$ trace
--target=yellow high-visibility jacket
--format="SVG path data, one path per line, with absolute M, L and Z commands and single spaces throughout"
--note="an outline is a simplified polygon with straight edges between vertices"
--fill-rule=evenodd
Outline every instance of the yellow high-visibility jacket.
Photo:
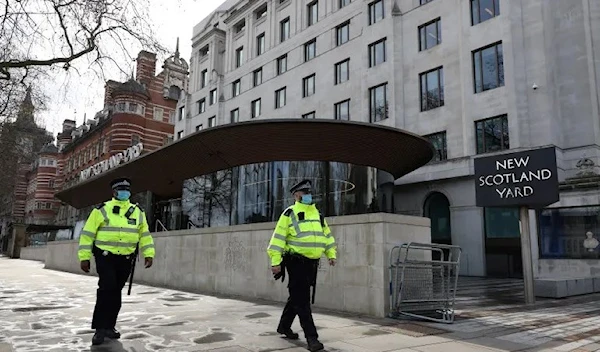
M 311 259 L 318 259 L 324 254 L 330 259 L 336 259 L 336 244 L 333 236 L 325 219 L 321 219 L 321 215 L 314 204 L 308 205 L 297 202 L 294 205 L 287 208 L 280 217 L 278 221 L 268 247 L 267 252 L 271 260 L 271 265 L 276 266 L 281 264 L 283 254 L 287 252 L 301 255 Z
M 92 248 L 95 244 L 99 249 L 118 255 L 128 255 L 134 252 L 139 241 L 139 250 L 143 255 L 144 258 L 154 258 L 155 254 L 154 242 L 149 230 L 145 214 L 137 205 L 130 202 L 129 200 L 123 201 L 113 199 L 94 209 L 93 209 L 86 222 L 80 236 L 78 255 L 80 261 L 90 260 L 92 255 Z

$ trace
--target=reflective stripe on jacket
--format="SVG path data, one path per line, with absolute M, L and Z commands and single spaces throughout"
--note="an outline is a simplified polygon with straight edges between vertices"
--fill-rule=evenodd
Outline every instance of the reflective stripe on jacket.
M 140 208 L 128 201 L 121 201 L 113 199 L 107 202 L 101 207 L 93 209 L 86 222 L 80 236 L 78 255 L 80 261 L 85 260 L 90 260 L 92 255 L 92 248 L 94 244 L 100 249 L 118 255 L 128 255 L 134 252 L 139 241 L 139 251 L 146 257 L 154 258 L 155 252 L 153 239 L 150 234 L 145 214 Z M 128 219 L 126 216 L 129 210 L 133 205 L 134 209 Z
M 311 259 L 318 259 L 324 254 L 330 259 L 336 259 L 336 245 L 335 240 L 324 218 L 322 227 L 321 222 L 321 217 L 319 212 L 314 204 L 308 205 L 297 202 L 294 205 L 286 209 L 280 217 L 278 221 L 268 247 L 267 252 L 271 260 L 271 265 L 274 266 L 281 264 L 283 254 L 286 252 L 299 254 Z

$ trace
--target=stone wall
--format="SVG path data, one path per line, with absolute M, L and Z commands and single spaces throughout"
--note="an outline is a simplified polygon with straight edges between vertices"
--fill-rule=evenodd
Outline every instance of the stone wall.
M 20 250 L 20 259 L 29 260 L 33 260 L 38 261 L 45 262 L 46 255 L 47 251 L 47 247 L 45 246 L 36 246 L 32 247 L 25 247 Z
M 266 251 L 275 223 L 263 223 L 215 228 L 209 228 L 157 233 L 153 235 L 157 253 L 154 266 L 144 270 L 142 260 L 137 263 L 134 282 L 175 289 L 211 294 L 231 294 L 247 298 L 262 298 L 281 302 L 287 300 L 287 278 L 285 284 L 272 278 Z M 322 258 L 319 272 L 315 304 L 319 307 L 383 317 L 389 308 L 389 253 L 391 248 L 400 243 L 413 242 L 430 243 L 430 220 L 425 218 L 380 213 L 329 218 L 328 222 L 338 244 L 338 264 L 332 268 Z M 49 244 L 46 259 L 46 268 L 77 273 L 81 273 L 76 253 L 78 245 L 77 241 L 62 241 Z M 92 260 L 92 273 L 96 270 Z

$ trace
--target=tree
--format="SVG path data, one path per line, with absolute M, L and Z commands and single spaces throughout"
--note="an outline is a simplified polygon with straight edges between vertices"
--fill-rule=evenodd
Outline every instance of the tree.
M 187 214 L 191 223 L 196 227 L 211 227 L 211 221 L 223 214 L 230 216 L 232 201 L 232 169 L 226 169 L 208 175 L 200 176 L 184 181 L 182 199 L 182 208 L 185 214 Z
M 16 113 L 19 104 L 24 98 L 27 87 L 37 80 L 44 78 L 60 69 L 79 72 L 74 64 L 80 63 L 103 77 L 106 66 L 111 65 L 125 72 L 129 67 L 122 68 L 120 63 L 134 60 L 130 50 L 139 47 L 158 53 L 165 53 L 166 49 L 155 39 L 149 17 L 150 0 L 0 0 L 0 122 L 10 118 Z M 44 97 L 35 87 L 32 94 L 42 101 Z

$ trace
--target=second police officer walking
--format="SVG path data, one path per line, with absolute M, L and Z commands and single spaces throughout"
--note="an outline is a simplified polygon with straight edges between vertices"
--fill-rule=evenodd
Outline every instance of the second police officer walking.
M 155 253 L 153 238 L 150 234 L 145 214 L 137 205 L 130 202 L 131 190 L 131 181 L 126 178 L 120 178 L 111 182 L 113 193 L 113 199 L 92 210 L 85 224 L 80 237 L 78 255 L 81 265 L 81 269 L 87 273 L 90 269 L 90 261 L 92 254 L 95 258 L 96 268 L 99 277 L 96 303 L 93 315 L 92 328 L 96 330 L 91 343 L 95 345 L 103 344 L 105 338 L 120 338 L 120 334 L 115 328 L 118 315 L 121 308 L 122 291 L 131 272 L 133 261 L 137 255 L 138 247 L 145 260 L 145 267 L 149 268 L 152 264 Z
M 336 243 L 325 220 L 312 201 L 311 180 L 304 180 L 290 188 L 295 200 L 295 204 L 287 208 L 280 217 L 278 221 L 267 250 L 271 261 L 272 271 L 276 278 L 285 277 L 286 269 L 289 277 L 288 282 L 289 296 L 280 320 L 277 332 L 291 339 L 298 339 L 299 335 L 290 329 L 296 315 L 298 315 L 310 351 L 320 351 L 325 347 L 318 339 L 318 334 L 312 316 L 310 296 L 310 287 L 313 286 L 313 302 L 314 300 L 314 287 L 316 283 L 316 274 L 321 256 L 325 254 L 331 266 L 335 265 L 336 259 Z

